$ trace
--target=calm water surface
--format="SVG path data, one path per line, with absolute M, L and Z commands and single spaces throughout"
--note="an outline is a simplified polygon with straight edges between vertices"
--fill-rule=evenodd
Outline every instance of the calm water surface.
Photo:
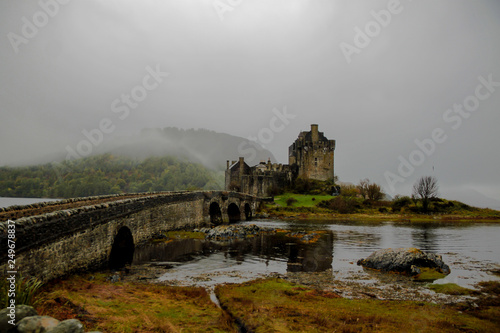
M 61 200 L 59 199 L 35 198 L 26 198 L 6 197 L 0 197 L 0 208 L 3 208 L 15 205 L 27 205 L 40 202 L 45 202 Z
M 374 251 L 384 248 L 413 247 L 442 255 L 444 260 L 451 267 L 451 274 L 435 283 L 453 282 L 463 286 L 471 287 L 479 281 L 499 279 L 484 270 L 500 267 L 500 224 L 492 223 L 450 223 L 352 222 L 327 221 L 313 222 L 301 222 L 256 220 L 242 223 L 292 230 L 319 230 L 323 231 L 318 242 L 311 244 L 303 244 L 294 238 L 286 237 L 282 234 L 261 235 L 247 240 L 221 243 L 198 240 L 180 240 L 165 244 L 153 244 L 143 248 L 136 249 L 134 256 L 134 264 L 156 262 L 168 268 L 160 280 L 175 280 L 183 284 L 193 284 L 209 286 L 226 282 L 240 282 L 271 273 L 284 274 L 297 271 L 318 272 L 330 269 L 337 279 L 348 279 L 355 273 L 363 273 L 362 267 L 356 265 L 357 260 L 365 258 Z M 366 280 L 372 279 L 372 275 L 366 274 Z

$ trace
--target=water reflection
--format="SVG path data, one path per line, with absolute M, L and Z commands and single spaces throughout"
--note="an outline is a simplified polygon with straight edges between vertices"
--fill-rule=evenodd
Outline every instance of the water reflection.
M 451 273 L 444 282 L 453 282 L 467 287 L 480 280 L 495 279 L 484 269 L 487 265 L 497 267 L 500 259 L 500 243 L 498 239 L 500 232 L 500 224 L 460 223 L 403 223 L 399 222 L 311 221 L 252 221 L 260 226 L 292 230 L 322 231 L 321 236 L 317 242 L 308 244 L 287 236 L 283 233 L 263 234 L 250 239 L 223 243 L 200 240 L 179 240 L 169 243 L 152 244 L 147 247 L 136 249 L 133 264 L 157 262 L 168 269 L 162 279 L 198 282 L 197 277 L 210 278 L 214 283 L 229 282 L 241 282 L 241 276 L 249 280 L 258 277 L 262 274 L 296 272 L 319 272 L 331 269 L 335 279 L 351 279 L 354 274 L 364 274 L 362 268 L 356 265 L 357 260 L 368 257 L 372 252 L 383 248 L 416 247 L 425 251 L 441 254 L 444 261 L 451 267 Z M 373 278 L 366 274 L 367 279 Z
M 181 263 L 205 258 L 216 254 L 223 254 L 223 259 L 233 262 L 233 264 L 238 265 L 256 258 L 263 260 L 267 266 L 273 261 L 285 262 L 287 266 L 287 271 L 292 272 L 302 271 L 309 272 L 315 272 L 324 271 L 332 267 L 333 251 L 333 232 L 323 232 L 317 241 L 309 243 L 283 233 L 265 233 L 248 239 L 219 242 L 194 239 L 177 240 L 167 243 L 153 243 L 137 248 L 134 254 L 133 264 L 138 265 L 152 262 L 165 267 L 172 267 Z
M 428 224 L 420 226 L 417 230 L 417 228 L 413 229 L 411 232 L 413 247 L 419 248 L 425 251 L 430 252 L 434 252 L 435 246 L 437 239 L 436 228 Z

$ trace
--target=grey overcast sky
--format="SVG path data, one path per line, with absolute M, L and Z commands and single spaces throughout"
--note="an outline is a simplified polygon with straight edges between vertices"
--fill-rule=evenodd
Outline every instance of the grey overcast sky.
M 0 165 L 14 165 L 41 161 L 55 153 L 65 153 L 68 146 L 74 149 L 85 137 L 83 132 L 103 127 L 103 141 L 137 132 L 146 127 L 203 128 L 245 137 L 255 137 L 274 153 L 279 162 L 287 163 L 287 149 L 301 131 L 316 123 L 328 138 L 337 140 L 335 171 L 342 181 L 357 182 L 364 177 L 377 182 L 390 194 L 410 194 L 412 185 L 419 176 L 433 175 L 438 178 L 442 195 L 448 198 L 483 200 L 480 204 L 494 206 L 495 202 L 485 197 L 500 200 L 500 130 L 500 0 L 383 0 L 379 1 L 301 0 L 50 0 L 30 1 L 0 0 Z

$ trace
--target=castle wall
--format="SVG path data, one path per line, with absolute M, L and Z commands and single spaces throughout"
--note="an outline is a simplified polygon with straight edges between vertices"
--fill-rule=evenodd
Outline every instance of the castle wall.
M 334 160 L 335 140 L 328 140 L 323 133 L 318 131 L 318 125 L 312 123 L 310 132 L 301 132 L 296 140 L 289 148 L 289 165 L 274 164 L 261 162 L 261 164 L 253 167 L 249 167 L 241 156 L 239 162 L 234 162 L 230 165 L 228 160 L 225 176 L 225 189 L 229 191 L 238 191 L 261 197 L 269 195 L 269 189 L 274 187 L 283 188 L 293 184 L 295 178 L 299 177 L 324 181 L 334 178 Z
M 335 140 L 328 140 L 323 133 L 318 131 L 318 125 L 312 124 L 310 132 L 301 132 L 296 140 L 289 148 L 289 165 L 298 165 L 298 176 L 307 179 L 314 179 L 324 181 L 334 177 L 334 160 Z
M 286 167 L 286 170 L 263 172 L 257 170 L 253 170 L 251 174 L 243 176 L 241 182 L 241 192 L 250 194 L 256 196 L 261 197 L 265 197 L 270 196 L 269 190 L 273 188 L 284 188 L 288 187 L 292 184 L 294 176 L 292 172 Z
M 329 143 L 319 142 L 312 147 L 306 147 L 309 149 L 303 149 L 302 153 L 300 156 L 299 177 L 324 181 L 334 178 L 334 146 L 332 147 Z

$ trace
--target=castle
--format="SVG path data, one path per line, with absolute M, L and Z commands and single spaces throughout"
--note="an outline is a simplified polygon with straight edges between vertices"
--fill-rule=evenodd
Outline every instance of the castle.
M 334 178 L 334 160 L 335 140 L 329 140 L 324 136 L 323 132 L 318 132 L 318 124 L 311 124 L 311 131 L 303 131 L 289 148 L 289 165 L 266 162 L 262 162 L 255 166 L 251 167 L 246 164 L 243 157 L 239 157 L 239 161 L 227 161 L 227 167 L 225 173 L 225 189 L 229 191 L 235 191 L 263 197 L 264 196 L 269 196 L 269 191 L 274 188 L 282 188 L 292 185 L 296 178 L 313 179 L 323 181 Z

